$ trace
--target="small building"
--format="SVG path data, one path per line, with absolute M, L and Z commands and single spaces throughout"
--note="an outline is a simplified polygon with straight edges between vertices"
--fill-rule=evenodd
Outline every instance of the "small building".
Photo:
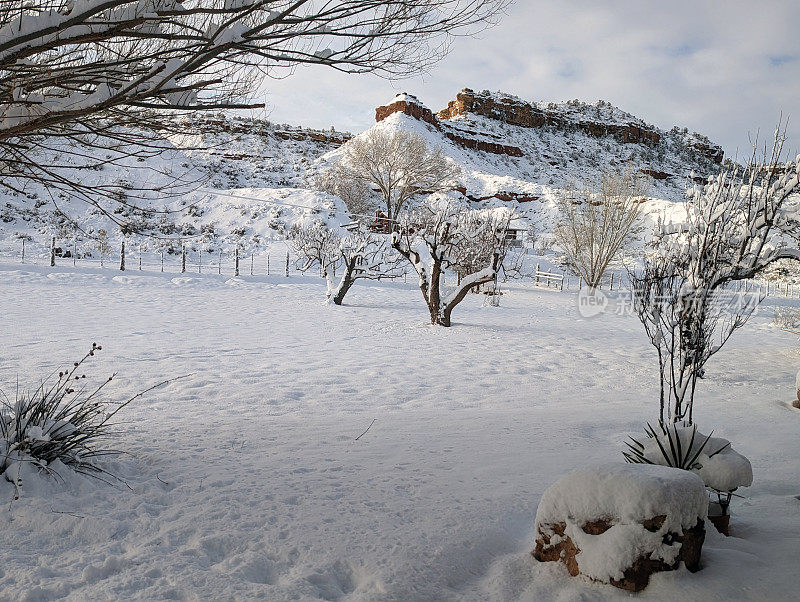
M 506 229 L 505 240 L 509 248 L 519 248 L 523 247 L 526 239 L 526 235 L 529 229 L 529 225 L 526 219 L 518 218 L 511 220 Z

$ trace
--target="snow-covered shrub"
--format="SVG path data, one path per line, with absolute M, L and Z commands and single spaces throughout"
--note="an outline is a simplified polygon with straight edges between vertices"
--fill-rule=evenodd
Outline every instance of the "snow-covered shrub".
M 800 310 L 796 307 L 776 307 L 774 311 L 773 320 L 773 324 L 782 330 L 796 334 L 800 334 Z
M 730 492 L 742 486 L 746 487 L 752 484 L 753 476 L 751 464 L 748 459 L 734 450 L 728 440 L 700 433 L 695 425 L 687 426 L 677 424 L 661 425 L 655 430 L 649 423 L 646 428 L 647 438 L 640 440 L 630 437 L 631 441 L 626 443 L 628 451 L 623 453 L 628 462 L 632 463 L 662 465 L 678 468 L 696 473 L 701 477 L 707 487 L 719 492 Z
M 99 463 L 100 458 L 120 452 L 105 446 L 103 442 L 113 436 L 110 419 L 137 396 L 121 404 L 113 404 L 101 398 L 101 390 L 112 380 L 113 376 L 92 388 L 87 387 L 85 374 L 80 373 L 84 363 L 103 347 L 93 343 L 91 350 L 67 370 L 59 372 L 57 380 L 45 381 L 31 393 L 17 392 L 13 401 L 3 396 L 0 400 L 0 475 L 15 485 L 15 499 L 19 498 L 23 473 L 30 473 L 29 468 L 44 472 L 58 479 L 62 477 L 58 471 L 68 466 L 73 471 L 102 479 L 108 473 Z

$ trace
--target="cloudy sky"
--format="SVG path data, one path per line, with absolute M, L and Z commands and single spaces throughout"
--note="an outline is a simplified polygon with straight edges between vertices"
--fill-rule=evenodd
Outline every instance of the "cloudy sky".
M 531 100 L 559 101 L 577 98 L 590 103 L 602 98 L 664 129 L 676 124 L 705 134 L 731 153 L 747 154 L 750 136 L 758 131 L 770 135 L 780 114 L 790 115 L 791 153 L 800 152 L 800 15 L 796 0 L 747 2 L 736 0 L 652 1 L 517 0 L 499 25 L 474 38 L 455 39 L 451 53 L 426 74 L 394 82 L 371 76 L 346 76 L 320 66 L 301 69 L 286 79 L 267 81 L 264 96 L 271 120 L 316 127 L 331 127 L 359 132 L 374 122 L 374 107 L 389 101 L 398 91 L 412 92 L 433 110 L 443 109 L 461 88 L 500 90 Z

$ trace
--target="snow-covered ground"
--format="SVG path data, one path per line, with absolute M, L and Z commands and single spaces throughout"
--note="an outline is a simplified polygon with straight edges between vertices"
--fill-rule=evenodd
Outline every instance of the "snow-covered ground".
M 21 499 L 11 504 L 12 486 L 0 482 L 0 600 L 163 600 L 545 600 L 602 599 L 628 596 L 615 588 L 568 576 L 560 563 L 539 564 L 531 557 L 537 504 L 544 490 L 562 474 L 583 464 L 622 460 L 623 440 L 657 417 L 656 360 L 635 317 L 610 314 L 581 318 L 574 294 L 514 283 L 503 297 L 501 307 L 481 307 L 481 297 L 470 295 L 455 311 L 453 328 L 430 327 L 419 291 L 402 282 L 355 285 L 342 308 L 324 305 L 324 281 L 308 276 L 245 277 L 40 267 L 0 264 L 0 381 L 6 394 L 80 357 L 95 340 L 104 346 L 91 374 L 120 373 L 108 394 L 119 401 L 165 378 L 192 374 L 136 401 L 120 414 L 118 448 L 128 451 L 109 466 L 130 488 L 71 478 L 67 488 L 43 481 L 26 481 Z M 800 508 L 799 411 L 789 408 L 800 358 L 796 338 L 772 326 L 770 305 L 766 306 L 710 363 L 698 394 L 695 416 L 700 429 L 726 438 L 752 461 L 756 481 L 732 503 L 731 539 L 708 529 L 701 572 L 656 573 L 642 599 L 796 600 Z

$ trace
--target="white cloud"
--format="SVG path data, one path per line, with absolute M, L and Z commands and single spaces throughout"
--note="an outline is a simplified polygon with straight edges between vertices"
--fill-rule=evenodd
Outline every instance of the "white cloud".
M 794 117 L 792 152 L 800 151 L 800 38 L 797 34 L 797 12 L 793 1 L 750 2 L 676 1 L 659 3 L 634 1 L 591 2 L 586 0 L 518 2 L 499 26 L 482 33 L 478 39 L 460 38 L 453 43 L 453 52 L 427 74 L 394 83 L 374 76 L 348 76 L 320 67 L 303 68 L 284 80 L 266 82 L 265 86 L 273 120 L 320 127 L 335 126 L 358 131 L 369 126 L 374 120 L 374 107 L 387 102 L 397 91 L 412 91 L 434 110 L 442 108 L 463 87 L 506 91 L 532 100 L 605 99 L 659 127 L 684 126 L 705 134 L 723 145 L 728 153 L 747 153 L 749 132 L 771 133 L 780 113 Z

